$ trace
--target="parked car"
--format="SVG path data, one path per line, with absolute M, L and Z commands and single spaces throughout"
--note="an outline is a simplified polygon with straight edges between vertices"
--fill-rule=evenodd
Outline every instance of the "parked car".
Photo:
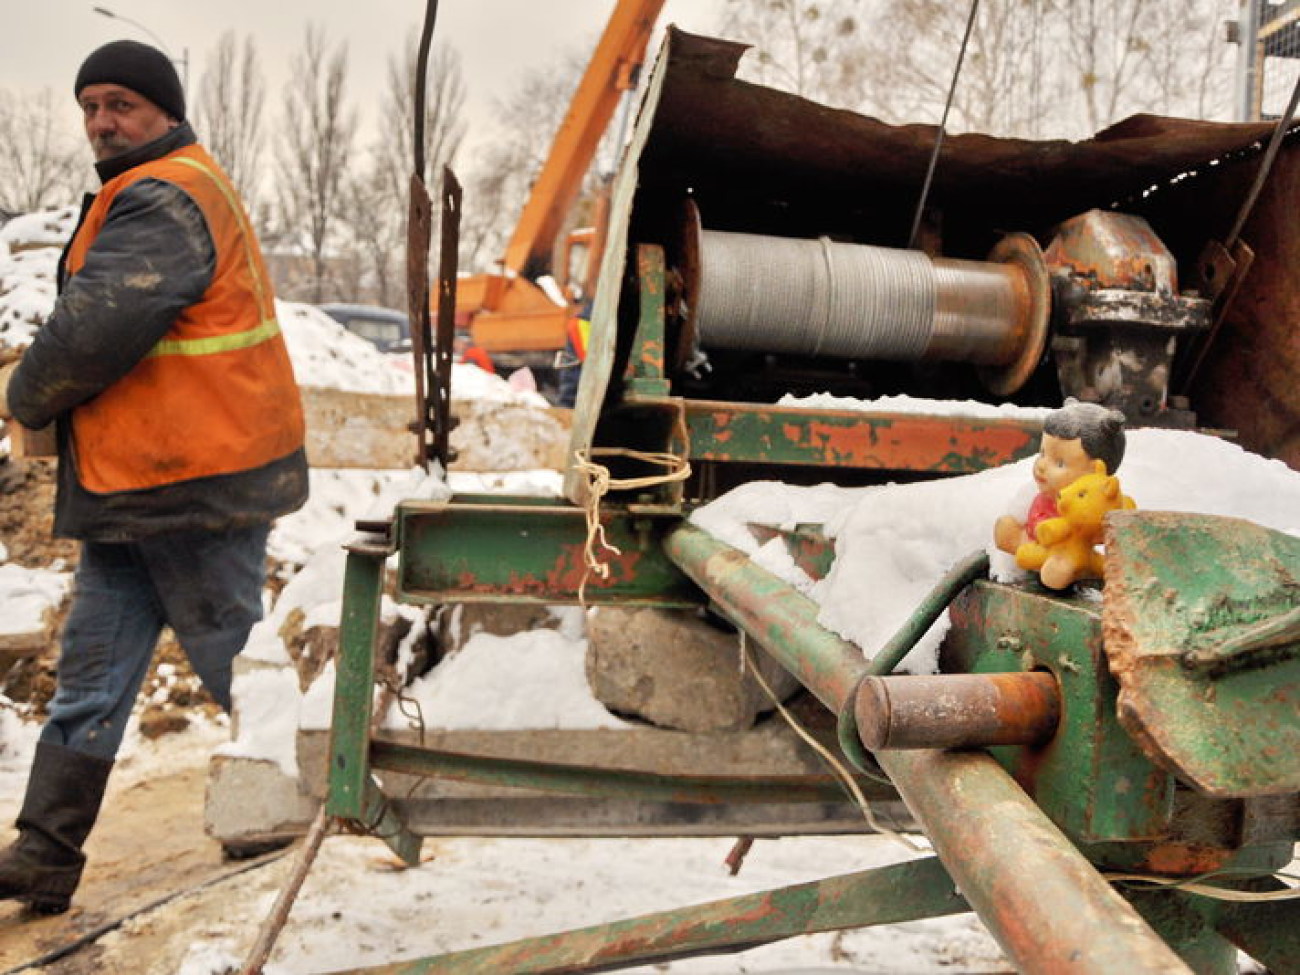
M 408 315 L 399 311 L 378 306 L 340 303 L 332 303 L 318 306 L 325 312 L 350 331 L 368 340 L 384 353 L 397 353 L 410 350 L 410 325 Z

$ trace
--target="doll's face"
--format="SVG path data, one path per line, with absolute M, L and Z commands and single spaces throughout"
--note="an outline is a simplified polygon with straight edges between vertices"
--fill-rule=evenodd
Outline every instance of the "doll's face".
M 1044 433 L 1041 440 L 1040 451 L 1033 466 L 1034 479 L 1040 492 L 1056 494 L 1080 477 L 1094 472 L 1093 460 L 1088 456 L 1079 439 L 1063 439 Z

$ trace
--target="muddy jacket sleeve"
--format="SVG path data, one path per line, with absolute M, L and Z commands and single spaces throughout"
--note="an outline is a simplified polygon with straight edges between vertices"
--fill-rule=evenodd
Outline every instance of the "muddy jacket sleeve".
M 80 271 L 69 279 L 49 319 L 36 335 L 14 375 L 9 390 L 9 405 L 15 418 L 30 428 L 41 428 L 57 416 L 90 399 L 130 371 L 166 333 L 181 311 L 201 298 L 212 280 L 216 257 L 215 245 L 199 207 L 183 190 L 165 181 L 149 178 L 132 183 L 116 197 Z

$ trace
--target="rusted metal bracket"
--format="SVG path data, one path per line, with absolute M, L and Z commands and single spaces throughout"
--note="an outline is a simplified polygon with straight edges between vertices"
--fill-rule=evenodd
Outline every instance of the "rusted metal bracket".
M 1199 276 L 1203 292 L 1213 301 L 1212 318 L 1208 331 L 1193 340 L 1193 350 L 1187 358 L 1188 364 L 1180 373 L 1178 388 L 1184 393 L 1190 388 L 1215 341 L 1234 301 L 1254 262 L 1255 251 L 1239 237 L 1231 246 L 1231 250 L 1216 241 L 1207 242 L 1198 262 Z
M 398 598 L 415 603 L 525 602 L 550 605 L 580 603 L 579 592 L 587 576 L 584 553 L 589 531 L 585 510 L 574 506 L 536 499 L 462 496 L 448 502 L 406 501 L 397 508 L 398 532 L 401 539 L 397 589 Z M 598 514 L 608 544 L 619 551 L 609 559 L 610 575 L 586 579 L 585 600 L 591 605 L 614 602 L 627 606 L 691 607 L 703 602 L 697 591 L 666 557 L 658 541 L 665 522 L 676 522 L 681 514 L 665 507 L 605 505 Z
M 455 326 L 455 313 L 458 267 L 459 230 L 462 205 L 462 189 L 451 167 L 444 167 L 441 182 L 442 208 L 441 212 L 437 318 L 432 367 L 432 405 L 424 407 L 431 413 L 433 430 L 432 455 L 445 469 L 456 457 L 456 451 L 449 445 L 449 435 L 458 423 L 450 411 L 451 379 Z
M 1300 596 L 1300 539 L 1238 519 L 1168 512 L 1116 512 L 1108 518 L 1106 530 L 1105 651 L 1120 685 L 1118 704 L 1120 722 L 1150 757 L 1205 795 L 1219 797 L 1282 795 L 1300 791 L 1300 645 L 1296 604 Z

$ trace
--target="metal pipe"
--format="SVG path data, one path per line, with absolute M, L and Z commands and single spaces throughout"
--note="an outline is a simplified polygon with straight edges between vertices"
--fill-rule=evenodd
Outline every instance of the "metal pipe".
M 1116 971 L 1132 975 L 1191 975 L 1191 970 L 1108 883 L 995 761 L 983 752 L 924 751 L 881 751 L 877 757 L 967 899 L 1010 958 L 1016 970 L 1027 975 L 1113 975 Z
M 827 707 L 838 714 L 867 668 L 860 648 L 817 625 L 818 607 L 814 602 L 772 574 L 754 564 L 744 553 L 722 542 L 691 524 L 682 524 L 668 535 L 664 544 L 669 557 L 704 590 L 725 615 L 805 685 Z
M 963 748 L 1003 745 L 1037 745 L 1053 737 L 1060 718 L 1060 692 L 1055 678 L 1047 672 L 1026 673 L 911 675 L 865 678 L 858 686 L 854 706 L 860 739 L 872 752 L 882 749 Z
M 877 757 L 965 895 L 1021 972 L 1046 975 L 1067 971 L 1077 975 L 1189 973 L 1191 972 L 993 759 L 983 752 L 883 751 Z M 753 565 L 745 555 L 688 524 L 673 531 L 664 542 L 670 557 L 739 625 L 831 709 L 839 714 L 866 669 L 859 649 L 818 626 L 816 605 L 773 575 Z

